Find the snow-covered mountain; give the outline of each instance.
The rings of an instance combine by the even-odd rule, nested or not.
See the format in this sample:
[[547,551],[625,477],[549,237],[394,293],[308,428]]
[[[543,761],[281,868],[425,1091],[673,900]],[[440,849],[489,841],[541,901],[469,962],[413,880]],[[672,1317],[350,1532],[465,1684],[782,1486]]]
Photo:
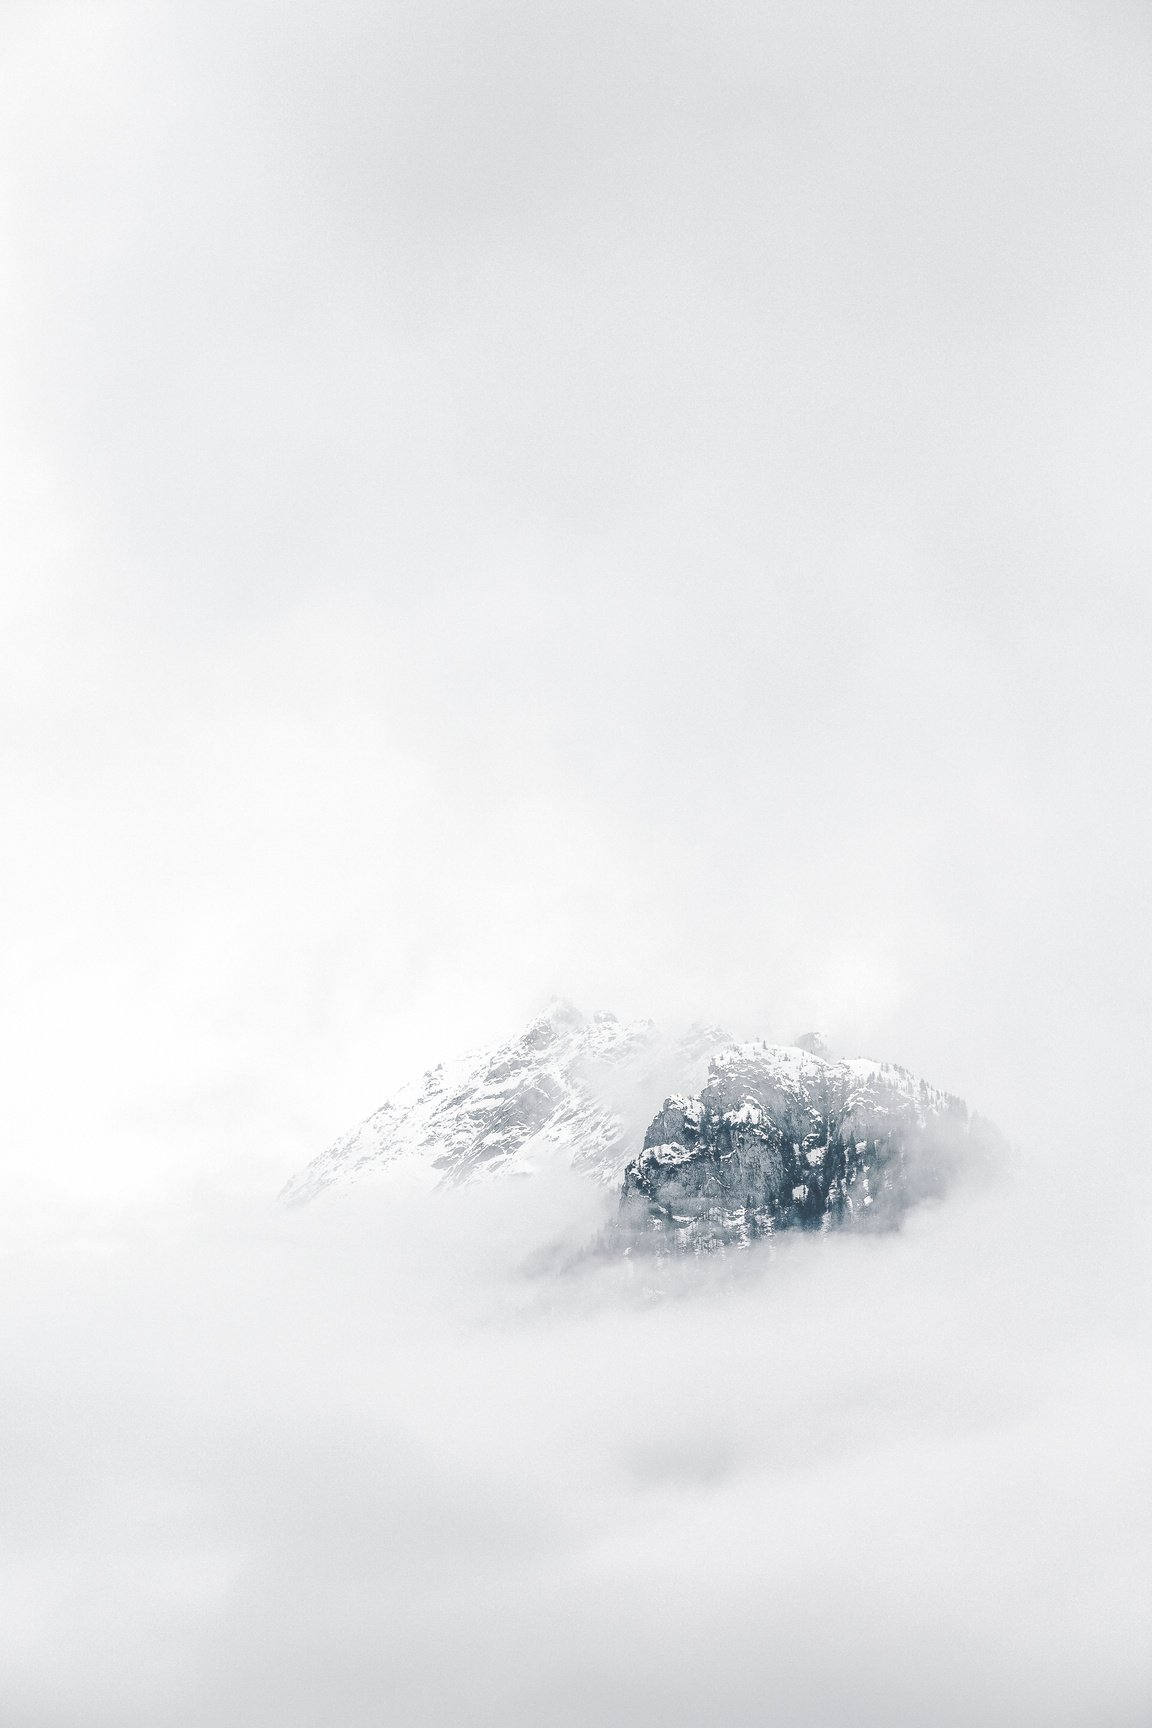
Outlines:
[[284,1188],[284,1199],[302,1203],[331,1188],[401,1174],[439,1187],[558,1166],[575,1170],[619,1192],[619,1215],[604,1239],[613,1249],[706,1252],[788,1229],[891,1226],[908,1206],[943,1192],[958,1170],[995,1163],[1002,1144],[994,1127],[969,1113],[964,1102],[917,1079],[901,1067],[869,1059],[827,1060],[820,1039],[808,1036],[795,1046],[735,1042],[718,1027],[695,1026],[682,1036],[663,1035],[651,1020],[621,1022],[607,1012],[588,1017],[559,1001],[513,1039],[427,1071],[324,1152]]
[[910,1205],[941,1194],[959,1170],[994,1164],[1003,1142],[991,1124],[970,1115],[962,1100],[933,1088],[901,1067],[865,1059],[830,1062],[808,1049],[749,1042],[731,1046],[712,1057],[707,1085],[697,1094],[669,1096],[649,1126],[642,1148],[625,1169],[616,1240],[660,1250],[710,1251],[789,1228],[890,1227]]
[[495,1047],[438,1066],[396,1093],[369,1118],[334,1143],[285,1187],[286,1200],[307,1201],[326,1189],[397,1171],[440,1185],[462,1183],[491,1173],[531,1173],[547,1163],[563,1162],[605,1184],[619,1185],[625,1164],[640,1145],[655,1102],[673,1090],[703,1084],[709,1056],[732,1042],[729,1033],[697,1025],[681,1037],[666,1036],[650,1021],[621,1022],[607,1012],[588,1017],[560,1001],[518,1035]]

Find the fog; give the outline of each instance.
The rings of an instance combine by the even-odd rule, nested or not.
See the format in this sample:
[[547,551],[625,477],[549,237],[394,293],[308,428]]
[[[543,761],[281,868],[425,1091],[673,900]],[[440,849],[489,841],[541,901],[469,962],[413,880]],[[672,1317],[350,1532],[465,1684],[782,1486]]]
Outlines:
[[[1137,1723],[1150,1711],[1145,1384],[1149,922],[1147,901],[1152,117],[1148,15],[1125,1],[968,4],[330,0],[20,0],[0,10],[0,1046],[3,1050],[3,1718],[25,1728],[147,1724],[428,1722]],[[837,1049],[903,1063],[997,1120],[1016,1150],[1015,1175],[992,1195],[958,1197],[877,1241],[808,1241],[716,1267],[540,1271],[593,1235],[610,1200],[556,1178],[436,1199],[394,1193],[284,1217],[273,1198],[286,1178],[414,1073],[521,1027],[556,992],[583,1006],[785,1040],[819,1026]]]
[[[543,1181],[475,1187],[450,1196],[370,1195],[277,1218],[230,1208],[192,1221],[138,1217],[98,1244],[59,1241],[51,1259],[15,1254],[6,1271],[4,1521],[7,1720],[23,1724],[428,1723],[1004,1723],[1138,1723],[1148,1704],[1147,1327],[1096,1276],[1099,1260],[1004,1192],[922,1212],[897,1236],[808,1238],[715,1263],[587,1263],[563,1275],[524,1272],[524,1257],[542,1243],[578,1239],[597,1216],[590,1189]],[[1136,1245],[1114,1235],[1107,1248],[1117,1270]]]

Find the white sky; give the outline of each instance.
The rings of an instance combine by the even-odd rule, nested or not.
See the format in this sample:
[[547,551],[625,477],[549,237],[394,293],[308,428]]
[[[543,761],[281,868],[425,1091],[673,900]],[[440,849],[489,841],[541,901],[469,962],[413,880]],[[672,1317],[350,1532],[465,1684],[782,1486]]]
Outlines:
[[15,1185],[121,1198],[202,1181],[265,1191],[427,1061],[516,1026],[556,991],[621,1013],[722,1020],[738,1032],[787,1038],[815,1023],[839,1046],[902,1060],[989,1111],[1024,1142],[1092,1091],[1097,1064],[1143,1063],[1147,1046],[1148,616],[1152,126],[1149,19],[1137,5],[276,4],[12,4],[0,24],[3,132],[3,902],[9,1143]]

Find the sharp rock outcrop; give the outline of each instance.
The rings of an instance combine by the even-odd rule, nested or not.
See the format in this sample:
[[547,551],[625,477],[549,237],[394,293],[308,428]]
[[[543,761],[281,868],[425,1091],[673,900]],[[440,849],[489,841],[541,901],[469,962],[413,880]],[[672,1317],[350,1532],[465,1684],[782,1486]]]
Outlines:
[[751,1043],[734,1045],[712,1057],[707,1083],[698,1094],[669,1096],[647,1130],[642,1148],[624,1170],[619,1219],[609,1238],[627,1250],[713,1252],[788,1229],[890,1228],[911,1205],[942,1194],[958,1171],[994,1162],[1000,1137],[990,1124],[970,1115],[962,1100],[929,1086],[901,1067],[865,1059],[832,1062],[815,1053],[807,1039],[803,1048]]

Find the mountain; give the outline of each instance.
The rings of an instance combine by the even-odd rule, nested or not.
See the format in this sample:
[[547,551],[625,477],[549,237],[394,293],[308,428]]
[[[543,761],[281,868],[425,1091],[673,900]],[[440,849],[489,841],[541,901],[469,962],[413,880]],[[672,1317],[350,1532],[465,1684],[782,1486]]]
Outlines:
[[365,1121],[339,1139],[285,1187],[283,1198],[302,1203],[328,1189],[400,1171],[437,1185],[457,1184],[496,1173],[528,1174],[558,1160],[605,1184],[618,1184],[627,1159],[641,1142],[655,1099],[705,1081],[708,1057],[731,1042],[730,1035],[717,1028],[695,1026],[681,1038],[665,1035],[649,1020],[622,1022],[606,1012],[587,1018],[568,1003],[558,1002],[516,1036],[496,1047],[435,1067],[397,1093]]
[[550,1167],[571,1168],[619,1192],[618,1216],[603,1238],[612,1251],[710,1252],[785,1230],[891,1227],[911,1205],[942,1194],[957,1174],[996,1163],[1003,1145],[992,1125],[970,1114],[962,1100],[928,1085],[901,1067],[869,1059],[831,1060],[819,1035],[809,1033],[794,1046],[737,1042],[717,1027],[695,1026],[682,1036],[666,1036],[649,1020],[622,1022],[606,1012],[587,1018],[566,1002],[557,1002],[514,1038],[429,1070],[327,1149],[287,1185],[282,1197],[299,1204],[329,1189],[401,1174],[441,1187],[498,1175],[525,1175]]
[[669,1095],[649,1126],[641,1150],[624,1169],[619,1221],[609,1235],[624,1248],[705,1252],[743,1244],[783,1229],[890,1228],[910,1205],[941,1195],[960,1170],[994,1164],[1003,1142],[991,1124],[970,1115],[962,1100],[929,1086],[901,1067],[865,1059],[830,1062],[814,1051],[811,1037],[803,1048],[756,1043],[735,1044],[711,1057],[707,1083],[698,1093]]

